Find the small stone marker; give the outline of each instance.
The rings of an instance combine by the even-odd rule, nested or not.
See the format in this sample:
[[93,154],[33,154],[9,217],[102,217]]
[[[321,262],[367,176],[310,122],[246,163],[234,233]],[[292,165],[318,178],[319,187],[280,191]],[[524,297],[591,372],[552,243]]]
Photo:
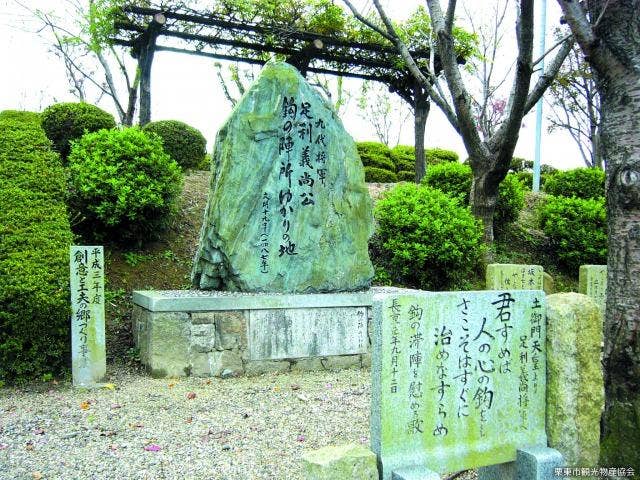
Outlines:
[[505,264],[488,264],[486,271],[486,288],[489,290],[543,290],[544,284],[544,274],[543,267],[539,265]]
[[606,308],[607,271],[607,265],[581,265],[579,271],[579,292],[592,298],[598,304],[604,316]]
[[306,480],[379,480],[375,454],[365,446],[354,444],[336,446],[329,446],[303,454],[303,467]]
[[342,307],[333,309],[295,310],[284,309],[278,310],[254,310],[250,312],[249,333],[250,360],[269,360],[337,355],[348,355],[368,352],[367,325],[366,307]]
[[373,342],[371,430],[372,448],[379,457],[383,480],[394,478],[421,478],[430,471],[442,473],[513,461],[519,448],[535,445],[546,446],[545,417],[546,364],[545,359],[545,294],[541,291],[511,290],[513,291],[389,293],[375,295],[373,303]]
[[282,62],[268,62],[254,83],[234,109],[232,115],[218,133],[214,153],[214,172],[192,276],[193,286],[206,290],[225,290],[249,292],[323,293],[361,290],[369,287],[374,272],[368,254],[368,240],[373,231],[372,204],[364,179],[364,172],[354,142],[329,104],[311,87],[294,67]]
[[105,323],[104,298],[104,262],[102,246],[70,246],[70,278],[72,315],[71,322],[72,344],[72,373],[74,386],[90,387],[100,383],[104,379],[106,371]]

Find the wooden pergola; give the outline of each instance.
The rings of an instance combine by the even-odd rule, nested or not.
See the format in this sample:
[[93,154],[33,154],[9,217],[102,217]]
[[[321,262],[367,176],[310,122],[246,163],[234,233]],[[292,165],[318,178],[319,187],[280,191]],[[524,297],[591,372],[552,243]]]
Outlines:
[[[115,44],[131,48],[140,70],[140,124],[149,123],[151,116],[151,70],[155,52],[164,51],[207,57],[214,59],[261,65],[274,55],[281,56],[306,76],[309,72],[376,81],[386,84],[390,91],[398,94],[410,105],[415,114],[416,140],[416,160],[421,157],[424,162],[424,130],[430,106],[427,94],[403,65],[401,57],[391,44],[365,43],[337,36],[330,36],[312,32],[296,30],[286,25],[262,24],[238,21],[231,15],[227,17],[195,11],[182,7],[174,9],[151,8],[129,5],[123,8],[122,18],[115,23],[117,33],[112,40]],[[419,50],[411,52],[418,65],[428,65],[430,60],[430,50]],[[440,69],[436,57],[436,72]]]

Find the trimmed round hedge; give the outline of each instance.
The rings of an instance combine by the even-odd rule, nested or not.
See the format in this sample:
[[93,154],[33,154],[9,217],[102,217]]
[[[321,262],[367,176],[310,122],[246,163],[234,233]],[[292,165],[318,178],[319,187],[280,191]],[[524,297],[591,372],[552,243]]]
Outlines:
[[374,183],[394,183],[398,181],[398,177],[394,172],[387,170],[374,167],[370,167],[364,166],[365,182]]
[[182,176],[180,168],[163,150],[160,138],[154,135],[150,137],[138,128],[125,128],[120,130],[103,130],[85,135],[73,145],[69,158],[69,181],[71,193],[70,206],[85,219],[79,226],[86,233],[94,233],[97,239],[105,239],[113,241],[132,240],[140,242],[157,238],[159,232],[165,228],[171,215],[176,210],[178,197],[182,186]]
[[143,132],[157,134],[162,140],[164,151],[179,165],[184,169],[193,169],[201,166],[206,155],[206,139],[200,131],[180,121],[174,120],[163,120],[149,123],[143,127]]
[[445,162],[459,162],[459,156],[456,152],[449,150],[438,148],[434,148],[425,150],[426,162],[429,165],[434,165],[439,164]]
[[392,160],[389,148],[384,144],[376,142],[358,142],[356,146],[363,165],[365,167],[370,167],[385,170],[392,173],[396,173],[396,168]]
[[86,133],[94,132],[103,129],[111,129],[117,127],[112,115],[96,106],[82,102],[78,103],[61,103],[52,105],[44,110],[41,115],[42,127],[53,144],[54,149],[59,152],[64,162],[68,156],[71,148],[71,142],[81,137]]
[[605,264],[607,260],[607,229],[605,201],[603,197],[592,199],[571,198],[556,196],[551,196],[538,208],[538,215],[541,228],[550,240],[553,249],[559,260],[559,264],[567,270],[575,274],[583,264]]
[[70,350],[69,303],[69,248],[73,240],[67,213],[65,175],[58,156],[52,149],[43,129],[31,122],[9,120],[0,118],[0,381],[11,382],[20,379],[34,379],[46,374],[60,375],[68,366]]
[[[469,205],[469,196],[473,178],[473,174],[470,166],[456,162],[447,162],[429,167],[422,181],[424,185],[439,189],[451,197],[456,199],[464,205]],[[500,183],[494,216],[494,227],[498,228],[516,220],[524,205],[524,187],[515,174],[509,174]]]
[[415,172],[413,171],[399,171],[397,174],[398,181],[404,181],[411,182],[415,181]]
[[544,183],[544,191],[550,195],[568,197],[573,197],[585,199],[593,199],[605,196],[605,173],[603,170],[591,168],[578,168],[566,171],[559,171],[547,177]]
[[0,120],[6,121],[7,120],[11,121],[15,121],[23,123],[31,123],[40,127],[41,123],[41,114],[36,112],[16,110],[5,110],[0,113]]
[[378,225],[377,233],[372,242],[373,260],[383,269],[394,283],[427,290],[442,290],[464,288],[475,269],[479,266],[484,254],[483,231],[480,222],[473,217],[467,208],[460,206],[458,202],[437,189],[406,183],[395,187],[384,195],[376,204],[375,215]]

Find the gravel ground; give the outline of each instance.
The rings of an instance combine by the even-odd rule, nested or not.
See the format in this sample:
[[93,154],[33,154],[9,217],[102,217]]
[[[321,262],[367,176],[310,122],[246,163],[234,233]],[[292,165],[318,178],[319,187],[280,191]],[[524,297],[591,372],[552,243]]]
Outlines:
[[302,480],[301,456],[305,451],[332,444],[351,442],[368,443],[370,380],[368,370],[278,374],[249,378],[221,379],[154,379],[121,367],[109,366],[110,380],[116,387],[94,390],[74,390],[69,383],[32,385],[27,388],[0,388],[0,479],[223,479],[228,480],[269,479]]

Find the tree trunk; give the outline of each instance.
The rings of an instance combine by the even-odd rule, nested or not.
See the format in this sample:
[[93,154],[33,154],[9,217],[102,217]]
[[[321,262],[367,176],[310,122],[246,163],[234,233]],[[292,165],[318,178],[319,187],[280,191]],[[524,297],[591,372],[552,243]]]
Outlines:
[[640,84],[640,58],[636,57],[636,70],[628,69],[625,75],[610,76],[602,84],[602,123],[600,131],[601,151],[607,164],[608,265],[606,314],[605,323],[605,379],[606,405],[603,426],[603,462],[640,468],[640,455],[637,450],[639,444],[631,445],[640,439],[640,199]]
[[151,121],[151,73],[157,38],[164,22],[158,23],[155,19],[149,25],[146,32],[141,35],[138,40],[137,49],[138,67],[140,75],[140,102],[139,123],[142,127]]
[[473,178],[470,196],[470,203],[472,212],[474,216],[482,221],[484,232],[484,242],[490,245],[494,239],[494,224],[493,220],[497,201],[500,182],[503,180],[508,170],[496,168],[496,160],[493,158],[487,158],[477,159],[471,159]]
[[415,147],[415,181],[419,185],[426,172],[426,160],[424,144],[426,125],[430,109],[430,104],[428,96],[423,88],[416,82],[414,88],[414,131],[415,137],[414,141]]

